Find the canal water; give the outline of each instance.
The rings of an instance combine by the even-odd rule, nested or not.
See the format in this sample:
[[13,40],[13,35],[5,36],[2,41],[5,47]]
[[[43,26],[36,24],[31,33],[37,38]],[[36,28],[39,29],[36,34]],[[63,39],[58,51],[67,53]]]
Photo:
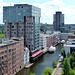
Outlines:
[[61,53],[61,49],[62,47],[63,46],[60,45],[56,46],[56,51],[52,54],[47,53],[40,58],[39,57],[38,61],[35,62],[34,65],[33,65],[28,69],[23,69],[15,75],[30,75],[31,71],[32,72],[34,73],[35,71],[36,75],[42,75],[43,72],[46,67],[50,67],[53,68],[52,65],[53,60],[54,58],[57,62],[59,59],[59,53]]

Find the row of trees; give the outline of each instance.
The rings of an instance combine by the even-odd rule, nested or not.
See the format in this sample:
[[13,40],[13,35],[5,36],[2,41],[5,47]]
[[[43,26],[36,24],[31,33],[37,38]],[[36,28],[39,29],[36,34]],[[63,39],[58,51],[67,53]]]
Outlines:
[[63,65],[63,75],[75,75],[75,52],[72,52],[72,53],[69,58],[67,56],[64,60]]
[[4,34],[4,29],[1,29],[0,32],[0,34]]

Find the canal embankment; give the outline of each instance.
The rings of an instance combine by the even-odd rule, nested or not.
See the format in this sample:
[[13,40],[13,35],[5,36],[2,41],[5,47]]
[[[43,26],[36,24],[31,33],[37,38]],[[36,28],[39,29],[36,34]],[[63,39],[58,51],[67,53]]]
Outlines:
[[63,61],[63,57],[62,55],[58,61],[57,67],[56,68],[53,72],[52,75],[62,75],[62,65]]

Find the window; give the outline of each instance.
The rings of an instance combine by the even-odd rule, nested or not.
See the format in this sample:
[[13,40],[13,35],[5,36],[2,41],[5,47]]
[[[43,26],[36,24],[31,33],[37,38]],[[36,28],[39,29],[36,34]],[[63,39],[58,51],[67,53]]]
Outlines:
[[72,43],[72,45],[75,45],[75,43]]
[[13,33],[16,34],[16,32]]
[[9,31],[9,29],[6,30]]
[[4,59],[3,55],[2,58],[3,59]]
[[6,27],[9,28],[9,26]]
[[9,54],[11,51],[11,49],[9,49]]
[[7,53],[7,51],[4,52]]
[[4,62],[2,62],[2,65],[4,65]]
[[14,28],[14,26],[11,27]]

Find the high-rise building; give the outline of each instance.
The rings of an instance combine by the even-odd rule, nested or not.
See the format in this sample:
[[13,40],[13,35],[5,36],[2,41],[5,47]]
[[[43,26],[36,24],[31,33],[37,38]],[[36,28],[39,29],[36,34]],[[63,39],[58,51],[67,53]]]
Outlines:
[[61,31],[62,27],[63,29],[64,23],[64,14],[61,13],[63,12],[57,11],[56,14],[53,15],[53,22],[54,30],[57,31]]
[[6,39],[10,39],[12,37],[24,37],[24,45],[29,48],[29,50],[33,53],[37,51],[38,49],[39,51],[39,45],[40,47],[39,42],[39,40],[40,36],[39,38],[40,34],[40,21],[41,13],[41,9],[31,5],[25,4],[16,4],[13,6],[9,6],[3,7],[3,21],[5,24],[5,37]]

